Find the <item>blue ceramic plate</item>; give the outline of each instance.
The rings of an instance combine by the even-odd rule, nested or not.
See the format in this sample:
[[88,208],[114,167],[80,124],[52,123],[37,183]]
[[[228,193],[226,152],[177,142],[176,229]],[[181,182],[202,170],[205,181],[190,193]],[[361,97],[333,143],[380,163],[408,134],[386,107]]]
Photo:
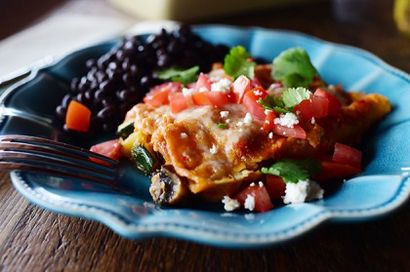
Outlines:
[[[371,54],[359,49],[334,44],[298,33],[254,28],[247,29],[223,26],[199,26],[194,30],[208,41],[226,43],[231,46],[240,44],[246,46],[253,56],[271,59],[288,47],[301,46],[308,51],[314,64],[327,82],[333,84],[341,83],[346,89],[380,93],[388,97],[394,106],[394,111],[366,137],[363,145],[365,164],[364,172],[359,176],[345,182],[337,192],[326,197],[322,200],[298,205],[287,205],[265,213],[254,214],[236,213],[225,213],[221,205],[160,209],[152,204],[148,191],[148,179],[129,167],[126,163],[121,166],[121,184],[128,187],[132,194],[122,194],[90,183],[22,172],[12,172],[11,177],[14,185],[23,195],[33,202],[52,211],[99,221],[125,237],[136,239],[157,236],[175,237],[208,244],[227,247],[253,247],[272,244],[299,236],[326,220],[347,222],[371,218],[385,214],[396,208],[407,199],[410,191],[407,169],[410,165],[410,139],[406,132],[410,131],[410,76],[390,66]],[[118,40],[113,40],[70,54],[52,65],[36,70],[29,78],[7,90],[1,98],[1,113],[0,130],[2,134],[18,133],[36,135],[60,140],[87,147],[93,142],[80,141],[72,135],[65,134],[54,122],[54,109],[67,90],[67,84],[72,77],[85,73],[84,62],[87,58],[99,56],[111,48]]]

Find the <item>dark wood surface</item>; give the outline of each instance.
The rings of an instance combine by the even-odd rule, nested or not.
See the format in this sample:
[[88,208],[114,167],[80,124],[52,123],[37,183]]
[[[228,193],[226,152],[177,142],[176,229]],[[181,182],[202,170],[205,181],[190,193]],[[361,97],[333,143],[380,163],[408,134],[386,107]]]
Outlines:
[[[399,210],[383,218],[368,222],[351,224],[328,223],[293,241],[267,248],[255,250],[231,250],[211,247],[173,239],[157,238],[140,241],[132,241],[121,238],[106,227],[98,223],[56,214],[34,206],[17,193],[11,184],[7,174],[1,174],[0,179],[0,271],[166,271],[170,270],[183,271],[314,271],[410,271],[410,259],[407,254],[410,250],[410,208],[407,202]],[[337,17],[331,4],[326,2],[310,6],[288,8],[207,21],[205,22],[250,26],[260,26],[295,30],[314,35],[327,40],[358,46],[374,53],[389,63],[410,73],[410,41],[397,33],[392,18],[392,1],[382,0],[378,1],[357,1],[369,5],[359,13],[359,6],[352,7],[354,16],[348,20]],[[3,35],[8,32],[3,29]]]

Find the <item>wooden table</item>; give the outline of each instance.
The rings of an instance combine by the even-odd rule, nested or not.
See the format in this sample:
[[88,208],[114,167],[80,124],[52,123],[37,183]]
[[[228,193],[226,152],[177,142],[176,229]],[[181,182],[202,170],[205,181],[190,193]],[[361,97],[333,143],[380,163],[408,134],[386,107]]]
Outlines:
[[[241,270],[254,271],[305,271],[402,271],[410,269],[410,259],[407,254],[410,250],[410,208],[407,203],[397,211],[383,218],[370,222],[351,224],[325,224],[311,232],[296,240],[272,247],[258,250],[232,250],[216,248],[173,239],[157,238],[140,241],[132,241],[121,238],[102,224],[52,213],[32,205],[14,190],[7,174],[0,174],[0,271],[89,271],[162,271],[166,270],[211,271],[237,271]],[[358,46],[375,53],[389,63],[410,73],[410,39],[406,39],[398,34],[392,20],[392,1],[378,0],[380,1],[359,1],[369,5],[367,11],[361,18],[352,18],[347,22],[343,22],[335,16],[329,3],[323,3],[312,6],[289,8],[208,21],[206,22],[240,25],[249,25],[296,30],[317,36],[324,39]]]

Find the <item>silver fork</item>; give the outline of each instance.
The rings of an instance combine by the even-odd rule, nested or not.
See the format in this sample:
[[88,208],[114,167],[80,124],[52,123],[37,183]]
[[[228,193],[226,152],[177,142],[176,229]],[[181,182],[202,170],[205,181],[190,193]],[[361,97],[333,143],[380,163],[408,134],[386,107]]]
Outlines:
[[116,183],[117,177],[118,161],[109,158],[90,151],[86,149],[40,137],[20,135],[0,135],[0,170],[22,170],[43,173],[58,176],[88,180],[101,184],[116,188],[118,187]]

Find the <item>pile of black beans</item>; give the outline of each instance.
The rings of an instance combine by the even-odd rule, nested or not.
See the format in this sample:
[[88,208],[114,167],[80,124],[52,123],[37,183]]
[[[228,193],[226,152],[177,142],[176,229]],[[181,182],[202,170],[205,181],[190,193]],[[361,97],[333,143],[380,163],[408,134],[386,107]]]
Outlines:
[[151,87],[162,82],[155,77],[155,72],[173,66],[183,68],[187,68],[198,65],[203,73],[211,69],[212,63],[223,60],[224,56],[228,53],[229,47],[222,45],[213,45],[194,34],[189,26],[181,25],[176,30],[169,32],[163,29],[159,34],[153,34],[144,39],[139,36],[127,37],[117,46],[97,59],[88,59],[85,64],[88,70],[87,74],[79,78],[73,78],[71,82],[70,91],[62,100],[61,104],[56,107],[56,113],[60,120],[64,122],[68,104],[71,100],[75,100],[87,106],[92,112],[90,132],[93,133],[113,131],[121,122],[129,109],[144,97]]

